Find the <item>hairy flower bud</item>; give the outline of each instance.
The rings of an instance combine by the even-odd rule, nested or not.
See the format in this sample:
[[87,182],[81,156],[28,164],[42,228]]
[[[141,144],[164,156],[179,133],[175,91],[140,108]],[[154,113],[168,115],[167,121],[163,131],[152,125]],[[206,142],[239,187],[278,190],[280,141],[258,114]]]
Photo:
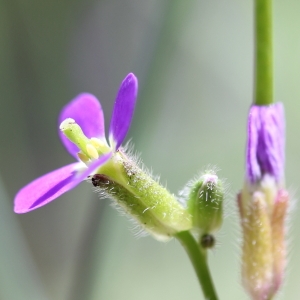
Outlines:
[[224,191],[222,183],[218,178],[218,177],[213,171],[209,171],[204,174],[197,180],[189,184],[189,190],[187,200],[187,208],[192,216],[193,220],[193,228],[198,231],[202,234],[206,234],[211,233],[217,230],[221,227],[222,223],[223,213],[223,207]]
[[241,221],[243,235],[242,256],[242,277],[244,286],[254,300],[264,300],[271,299],[279,289],[283,279],[286,261],[285,224],[289,199],[288,193],[283,189],[284,173],[284,118],[283,107],[281,103],[277,103],[267,106],[261,106],[253,105],[250,110],[248,122],[248,135],[246,165],[246,178],[243,189],[238,196],[238,204]]

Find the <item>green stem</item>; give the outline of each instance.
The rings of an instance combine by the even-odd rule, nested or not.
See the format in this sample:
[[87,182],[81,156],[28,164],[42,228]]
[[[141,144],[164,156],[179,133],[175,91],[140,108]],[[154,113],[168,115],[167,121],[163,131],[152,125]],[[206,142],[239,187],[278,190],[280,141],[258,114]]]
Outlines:
[[267,105],[273,103],[273,77],[272,54],[272,0],[255,0],[255,37],[256,41],[255,50],[256,61],[255,70],[255,97],[254,102],[258,105]]
[[189,231],[184,231],[177,234],[176,237],[180,242],[185,249],[190,259],[196,273],[204,295],[206,300],[218,300],[218,298],[215,290],[207,263],[206,256],[206,251],[201,248],[197,243]]

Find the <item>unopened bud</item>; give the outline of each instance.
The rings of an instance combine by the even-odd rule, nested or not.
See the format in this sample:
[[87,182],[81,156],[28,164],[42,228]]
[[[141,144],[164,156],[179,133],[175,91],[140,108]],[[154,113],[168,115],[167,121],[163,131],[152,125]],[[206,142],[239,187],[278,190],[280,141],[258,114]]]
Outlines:
[[197,230],[204,234],[208,233],[212,233],[220,228],[222,224],[223,212],[223,206],[224,192],[223,188],[222,183],[218,178],[218,176],[211,172],[208,172],[200,177],[200,179],[194,183],[191,187],[187,202],[187,208],[193,218],[193,227]]
[[288,194],[283,188],[284,182],[284,151],[285,137],[284,130],[285,126],[283,105],[279,103],[268,105],[252,105],[249,112],[248,123],[248,134],[246,154],[246,178],[243,190],[238,197],[238,203],[243,233],[242,260],[242,268],[243,282],[246,289],[252,297],[252,299],[259,300],[271,299],[276,293],[280,287],[284,276],[284,269],[286,264],[285,223],[289,199]]

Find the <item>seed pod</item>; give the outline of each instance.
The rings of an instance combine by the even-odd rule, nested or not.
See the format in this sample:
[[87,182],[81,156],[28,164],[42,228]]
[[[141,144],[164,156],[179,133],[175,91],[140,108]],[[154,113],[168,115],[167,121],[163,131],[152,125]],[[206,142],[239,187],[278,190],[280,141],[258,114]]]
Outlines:
[[92,184],[101,191],[108,197],[112,199],[125,210],[128,215],[136,220],[143,228],[154,236],[157,240],[167,240],[177,233],[183,231],[191,229],[192,225],[191,216],[185,208],[177,201],[175,197],[144,172],[130,159],[123,153],[120,150],[109,162],[97,171],[99,174],[92,175]]

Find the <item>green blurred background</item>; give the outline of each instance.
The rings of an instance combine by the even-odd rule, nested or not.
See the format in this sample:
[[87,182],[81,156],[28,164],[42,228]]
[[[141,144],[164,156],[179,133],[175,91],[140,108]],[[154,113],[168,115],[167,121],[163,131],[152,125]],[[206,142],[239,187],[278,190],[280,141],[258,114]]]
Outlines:
[[[235,195],[243,185],[246,117],[253,93],[253,1],[187,0],[97,0],[0,0],[0,171],[0,300],[93,300],[100,299],[161,300],[204,299],[187,256],[176,240],[161,244],[150,237],[139,238],[135,236],[132,223],[109,206],[110,200],[100,200],[86,182],[47,206],[25,215],[15,215],[12,210],[14,195],[21,187],[38,176],[71,162],[71,158],[61,145],[57,133],[57,117],[61,107],[79,93],[85,91],[93,93],[100,99],[104,109],[108,128],[114,98],[120,83],[127,73],[134,72],[139,79],[139,98],[132,127],[128,135],[133,141],[144,162],[174,194],[190,179],[207,165],[215,165],[220,169],[219,176],[226,179],[229,185],[226,216],[216,249],[209,256],[215,283],[221,299],[248,299],[241,286],[239,259],[239,221],[236,214]],[[287,122],[287,153],[286,172],[287,184],[294,198],[298,198],[300,142],[299,138],[300,52],[300,2],[296,0],[274,0],[274,41],[275,97],[285,103]],[[289,267],[280,299],[299,299],[300,262],[299,213],[293,200],[293,210],[290,218],[289,249]]]

